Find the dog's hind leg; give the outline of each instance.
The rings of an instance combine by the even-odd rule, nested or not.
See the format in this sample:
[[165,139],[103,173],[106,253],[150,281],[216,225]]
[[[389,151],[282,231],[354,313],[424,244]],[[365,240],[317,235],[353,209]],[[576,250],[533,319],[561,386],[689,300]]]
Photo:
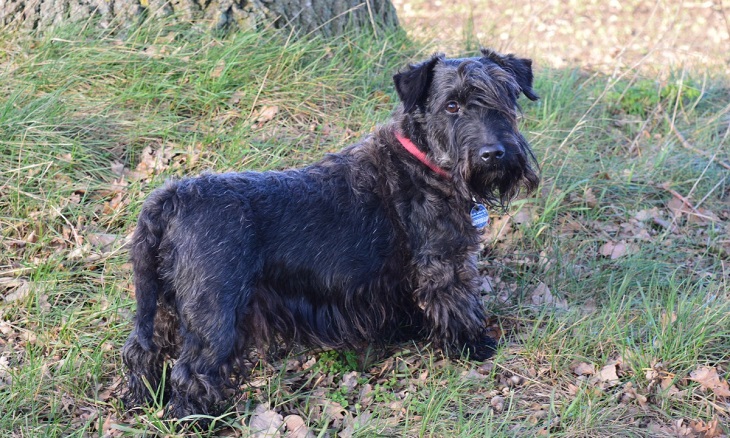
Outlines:
[[166,257],[167,253],[159,250],[166,224],[169,219],[174,188],[170,187],[155,192],[145,204],[130,245],[130,254],[134,269],[137,310],[134,329],[128,338],[122,350],[123,361],[127,368],[127,390],[123,396],[124,404],[128,407],[138,406],[152,401],[161,381],[164,361],[174,347],[175,313],[163,305],[161,310],[157,308],[166,291],[170,294],[169,285],[160,276],[160,262],[171,263]]
[[166,410],[166,417],[179,419],[192,414],[215,414],[224,398],[223,391],[230,377],[230,367],[240,346],[243,334],[238,331],[239,310],[247,305],[246,301],[250,295],[249,289],[234,281],[226,282],[226,278],[214,277],[203,286],[199,287],[178,305],[180,352],[170,375],[171,394]]
[[161,381],[164,359],[164,355],[159,348],[147,349],[143,347],[135,330],[131,333],[124,346],[122,352],[123,361],[127,369],[126,377],[127,379],[127,389],[123,396],[124,405],[129,408],[139,406],[144,404],[148,404],[152,401]]

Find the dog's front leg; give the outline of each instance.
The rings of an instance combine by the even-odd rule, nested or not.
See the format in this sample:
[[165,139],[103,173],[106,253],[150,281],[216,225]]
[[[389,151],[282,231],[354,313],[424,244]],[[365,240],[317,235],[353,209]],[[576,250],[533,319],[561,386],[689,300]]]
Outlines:
[[415,295],[416,302],[424,313],[430,340],[447,355],[453,357],[466,356],[474,360],[485,360],[493,354],[497,344],[486,333],[486,314],[478,289],[478,273],[474,260],[470,258],[452,260],[442,255],[434,255],[420,259],[419,264],[419,280]]

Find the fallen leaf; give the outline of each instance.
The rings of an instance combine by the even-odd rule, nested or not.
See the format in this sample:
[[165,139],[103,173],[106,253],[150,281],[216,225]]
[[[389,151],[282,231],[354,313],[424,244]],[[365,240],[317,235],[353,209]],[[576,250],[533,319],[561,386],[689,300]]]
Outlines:
[[640,222],[644,222],[649,220],[653,220],[658,217],[661,217],[660,211],[656,206],[648,210],[640,210],[634,214],[634,219]]
[[541,281],[532,291],[530,297],[533,305],[542,305],[550,303],[554,300],[548,287]]
[[722,397],[730,397],[730,388],[727,381],[720,378],[715,367],[703,366],[691,372],[689,379],[700,383],[701,387],[705,389],[710,390],[717,396]]
[[586,375],[591,375],[595,374],[595,366],[592,364],[584,362],[579,362],[571,365],[570,368],[573,373],[579,376]]
[[495,412],[502,412],[504,408],[505,399],[501,396],[494,396],[490,401],[490,405],[491,405]]
[[634,388],[632,382],[628,382],[624,387],[622,392],[620,396],[620,402],[623,404],[628,404],[633,401],[636,401],[642,408],[646,408],[648,404],[648,401],[647,397],[637,392],[636,388]]
[[231,96],[229,99],[228,104],[231,106],[236,106],[240,103],[242,99],[246,94],[243,90],[236,90]]
[[683,438],[685,437],[690,438],[694,438],[695,436],[692,431],[690,427],[684,425],[684,419],[678,419],[672,423],[672,432],[674,436]]
[[526,205],[512,215],[511,221],[516,224],[528,226],[539,218],[539,215],[535,206]]
[[122,380],[119,376],[112,381],[110,385],[105,388],[98,393],[97,400],[105,402],[111,398],[118,388],[122,381]]
[[507,215],[496,217],[490,217],[490,221],[483,236],[483,239],[488,242],[496,242],[502,240],[512,232],[511,221],[511,217]]
[[548,416],[548,410],[543,406],[537,403],[533,403],[529,408],[532,412],[526,419],[529,424],[533,425],[537,425],[541,419]]
[[684,214],[691,213],[691,209],[680,199],[676,197],[674,197],[667,203],[667,207],[675,218],[679,218]]
[[123,435],[123,431],[113,426],[124,424],[113,414],[109,414],[106,418],[102,426],[102,438],[111,438]]
[[111,170],[113,174],[119,177],[120,177],[124,175],[126,171],[124,164],[124,163],[114,160],[111,165]]
[[687,390],[680,391],[673,383],[673,378],[669,377],[664,377],[660,382],[660,387],[665,393],[668,397],[673,398],[682,398],[686,394]]
[[358,384],[357,380],[360,374],[356,371],[353,371],[344,375],[343,375],[342,379],[340,383],[340,387],[344,389],[348,393],[353,391]]
[[16,288],[27,282],[27,280],[18,278],[8,277],[0,277],[0,289],[9,289]]
[[651,436],[673,436],[673,429],[667,426],[662,425],[652,421],[647,426],[647,431],[651,433]]
[[217,78],[221,77],[222,74],[225,69],[226,64],[224,59],[220,59],[216,64],[210,74],[211,79],[212,78]]
[[467,380],[482,380],[488,378],[488,376],[478,372],[478,371],[474,369],[469,369],[471,370],[462,372],[462,377],[463,377]]
[[477,370],[480,374],[489,375],[491,374],[494,368],[494,366],[493,362],[485,362],[477,368]]
[[663,310],[660,318],[660,322],[662,327],[665,328],[676,322],[678,317],[677,316],[676,312],[668,313],[664,310]]
[[25,330],[20,333],[20,339],[26,342],[27,343],[34,344],[37,340],[37,336],[33,331],[27,330]]
[[361,387],[359,394],[359,402],[362,407],[366,407],[372,404],[374,398],[373,393],[372,384],[366,383]]
[[391,402],[388,406],[392,411],[397,412],[395,413],[400,412],[403,408],[403,401],[401,400],[398,400]]
[[[620,233],[621,237],[635,241],[650,241],[653,239],[652,236],[646,228],[644,224],[634,219],[630,219],[628,222],[624,222],[620,224]],[[627,246],[631,249],[631,244]]]
[[119,236],[115,234],[103,233],[89,233],[84,236],[85,240],[90,243],[92,247],[103,252],[107,252],[111,250],[112,246],[119,238]]
[[12,291],[5,295],[4,300],[8,303],[22,300],[28,297],[30,293],[31,289],[30,282],[23,280],[21,280],[20,284]]
[[597,199],[591,187],[589,187],[584,190],[583,197],[583,199],[586,205],[590,208],[595,208],[598,204],[598,203]]
[[334,421],[338,422],[342,420],[345,416],[346,410],[339,403],[329,400],[325,400],[323,404],[323,415],[327,418]]
[[585,314],[591,314],[596,312],[598,308],[596,302],[594,298],[590,298],[585,301],[581,307],[581,311]]
[[713,212],[704,208],[699,208],[695,209],[677,197],[674,197],[667,203],[667,207],[675,218],[679,218],[685,215],[688,217],[688,222],[703,225],[709,222],[717,222],[721,219]]
[[146,146],[143,150],[140,156],[140,160],[133,172],[129,172],[128,176],[131,181],[150,179],[149,178],[153,175],[169,167],[169,163],[174,155],[174,148],[172,145],[161,146],[154,151],[151,146]]
[[690,421],[689,427],[698,437],[705,438],[713,438],[725,436],[721,427],[718,419],[715,419],[707,423],[701,420],[694,421]]
[[314,422],[324,421],[330,424],[332,428],[338,428],[342,425],[343,419],[351,417],[351,414],[340,404],[326,398],[324,388],[310,396],[310,405],[312,408],[309,413],[309,421]]
[[[156,59],[160,59],[164,58],[167,54],[167,47],[163,45],[164,46],[158,46],[150,45],[142,50],[141,53],[151,58]],[[145,6],[148,4],[149,0],[140,0],[140,5]]]
[[573,220],[569,217],[562,217],[559,224],[557,228],[558,234],[562,237],[571,237],[580,232],[584,230],[585,226],[581,222]]
[[540,282],[533,290],[530,297],[532,304],[537,306],[552,305],[558,308],[563,309],[567,309],[567,301],[564,299],[558,299],[553,296],[550,291],[549,287],[542,282]]
[[627,254],[628,246],[624,240],[617,242],[612,242],[610,241],[601,246],[599,250],[599,254],[603,256],[608,257],[612,260],[625,256]]
[[607,387],[615,386],[619,383],[619,379],[617,373],[617,363],[609,363],[600,369],[591,380],[596,382],[605,383]]
[[480,287],[480,291],[484,293],[491,293],[493,290],[492,283],[494,280],[489,276],[484,276],[481,283]]
[[344,422],[345,427],[337,435],[338,437],[343,438],[351,438],[357,430],[361,429],[370,421],[372,417],[372,413],[369,411],[364,411],[356,417],[348,417]]
[[265,405],[261,404],[256,407],[256,408],[251,418],[249,426],[252,438],[273,438],[281,436],[280,431],[284,423],[282,416],[274,411],[269,409]]
[[301,367],[303,371],[304,370],[307,370],[314,366],[315,365],[317,361],[315,357],[314,356],[310,356],[307,361],[303,362]]
[[552,267],[556,264],[556,260],[547,256],[547,252],[544,250],[539,253],[538,265],[543,272],[549,272]]
[[9,358],[6,355],[0,356],[0,383],[6,380],[9,382],[11,377],[11,371],[9,363]]
[[304,421],[300,416],[296,415],[287,415],[283,420],[286,425],[286,432],[284,435],[285,438],[314,438],[315,436],[309,429],[306,425]]
[[273,119],[279,111],[279,107],[275,105],[265,106],[260,109],[256,115],[255,122],[261,125]]

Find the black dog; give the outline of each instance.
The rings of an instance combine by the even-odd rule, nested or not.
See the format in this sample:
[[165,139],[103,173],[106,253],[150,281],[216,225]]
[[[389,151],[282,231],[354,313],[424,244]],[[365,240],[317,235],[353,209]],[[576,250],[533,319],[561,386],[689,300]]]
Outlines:
[[128,370],[127,404],[135,405],[150,400],[149,387],[158,388],[165,358],[177,358],[169,379],[167,416],[181,418],[191,414],[214,412],[237,361],[249,348],[291,342],[332,348],[357,347],[379,342],[394,333],[420,333],[448,355],[466,354],[473,359],[486,359],[496,345],[485,333],[485,312],[479,295],[476,253],[487,205],[505,204],[522,189],[533,190],[539,182],[532,152],[517,127],[519,94],[536,101],[530,60],[483,50],[480,57],[457,59],[436,56],[393,76],[401,103],[389,122],[361,141],[308,167],[280,172],[251,172],[208,175],[168,183],[151,194],[143,207],[131,245],[138,308],[135,328],[124,347],[123,358]]

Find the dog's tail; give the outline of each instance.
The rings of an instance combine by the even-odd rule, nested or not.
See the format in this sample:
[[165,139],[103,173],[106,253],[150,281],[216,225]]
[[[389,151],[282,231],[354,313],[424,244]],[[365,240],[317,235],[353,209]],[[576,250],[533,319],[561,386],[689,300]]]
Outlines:
[[130,256],[133,267],[137,311],[135,323],[135,331],[137,340],[142,348],[147,351],[155,351],[157,348],[153,340],[154,336],[154,324],[159,294],[164,284],[159,274],[159,248],[166,228],[170,218],[174,213],[177,196],[175,194],[177,184],[173,182],[153,192],[145,202],[140,213],[137,226],[130,243]]

